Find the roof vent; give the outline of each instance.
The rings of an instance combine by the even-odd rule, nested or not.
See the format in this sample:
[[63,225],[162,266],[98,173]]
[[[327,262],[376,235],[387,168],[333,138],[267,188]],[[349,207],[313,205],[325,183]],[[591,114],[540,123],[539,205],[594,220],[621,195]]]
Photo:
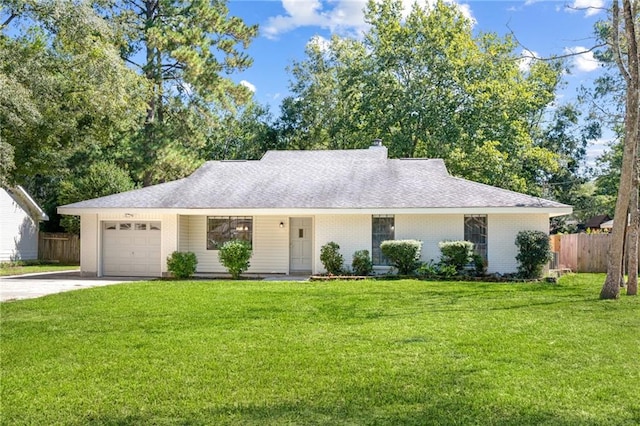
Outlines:
[[382,139],[378,138],[373,140],[371,146],[369,147],[383,147],[383,143]]

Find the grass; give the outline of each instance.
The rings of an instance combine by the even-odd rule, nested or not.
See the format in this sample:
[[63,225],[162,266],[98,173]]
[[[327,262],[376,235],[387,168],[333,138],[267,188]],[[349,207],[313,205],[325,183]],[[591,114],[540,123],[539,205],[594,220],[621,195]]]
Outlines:
[[598,301],[603,275],[565,275],[558,284],[514,284],[401,281],[351,281],[320,283],[229,281],[164,281],[133,283],[78,291],[1,305],[1,424],[127,425],[132,424],[174,425],[225,424],[381,425],[470,424],[628,425],[640,423],[640,363],[640,299],[623,296],[619,301]]
[[35,273],[52,272],[65,271],[79,269],[79,265],[75,264],[53,263],[38,261],[19,261],[15,262],[0,262],[0,276],[25,275],[23,274]]

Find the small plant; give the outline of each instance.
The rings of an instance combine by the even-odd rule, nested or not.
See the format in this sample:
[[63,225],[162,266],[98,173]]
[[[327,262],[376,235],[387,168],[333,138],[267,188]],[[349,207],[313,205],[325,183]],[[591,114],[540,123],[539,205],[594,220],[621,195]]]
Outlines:
[[440,241],[439,247],[442,254],[441,257],[441,263],[448,266],[452,266],[456,269],[456,274],[461,274],[465,267],[473,261],[473,253],[474,244],[468,241]]
[[419,277],[426,278],[434,278],[438,276],[439,270],[438,265],[432,260],[422,263],[417,269],[416,273]]
[[250,266],[250,259],[252,255],[252,249],[246,241],[236,240],[232,240],[224,243],[220,248],[218,252],[218,259],[231,275],[233,279],[238,279],[242,273],[246,271]]
[[438,265],[438,269],[437,274],[439,277],[446,278],[450,278],[455,276],[459,273],[454,265],[450,265],[442,264],[442,263]]
[[476,253],[474,253],[472,257],[474,268],[475,275],[479,277],[484,276],[486,273],[486,264],[484,258],[480,255]]
[[320,259],[324,267],[328,274],[333,275],[338,275],[342,273],[344,260],[342,254],[339,253],[340,246],[336,243],[332,241],[326,244],[321,247]]
[[388,240],[382,242],[380,246],[382,253],[389,259],[393,266],[397,268],[400,275],[414,275],[420,264],[422,242],[415,240]]
[[373,270],[373,264],[368,250],[360,250],[353,253],[352,265],[352,269],[355,275],[363,276],[367,276],[371,274]]
[[167,257],[167,268],[175,278],[184,279],[192,277],[196,271],[198,261],[195,253],[191,252],[184,252],[174,251],[171,255]]
[[518,271],[519,276],[526,279],[535,279],[541,277],[544,265],[551,260],[552,256],[549,245],[549,238],[546,233],[540,231],[527,230],[518,232],[515,243],[519,250],[516,259],[519,262]]

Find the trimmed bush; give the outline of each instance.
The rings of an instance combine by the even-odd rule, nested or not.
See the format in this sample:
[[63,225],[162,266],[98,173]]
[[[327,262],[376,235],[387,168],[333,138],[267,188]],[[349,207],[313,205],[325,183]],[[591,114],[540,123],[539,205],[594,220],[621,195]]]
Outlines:
[[473,262],[473,258],[474,252],[473,253],[474,244],[468,241],[440,241],[439,246],[441,253],[441,263],[446,266],[453,266],[458,274],[462,272],[466,266]]
[[334,275],[338,275],[342,273],[344,260],[342,254],[339,253],[340,246],[336,243],[332,241],[326,244],[321,247],[320,259],[322,263],[328,274]]
[[238,279],[242,273],[246,271],[251,266],[249,261],[252,255],[252,249],[246,241],[236,240],[232,240],[224,243],[220,248],[218,252],[218,259],[231,275],[233,279]]
[[540,231],[527,230],[518,232],[515,243],[519,250],[516,259],[519,262],[518,271],[519,276],[526,279],[535,279],[541,277],[544,265],[551,260],[552,256],[549,244],[549,238],[547,234]]
[[190,278],[195,274],[198,261],[195,253],[191,252],[184,252],[174,251],[171,255],[167,257],[167,268],[175,278],[182,279]]
[[400,275],[414,275],[420,264],[422,242],[417,240],[388,240],[382,242],[380,246],[382,253],[389,259],[393,266],[397,268]]
[[355,275],[364,276],[372,275],[371,274],[373,270],[373,264],[368,250],[360,250],[353,253],[352,265],[352,269]]

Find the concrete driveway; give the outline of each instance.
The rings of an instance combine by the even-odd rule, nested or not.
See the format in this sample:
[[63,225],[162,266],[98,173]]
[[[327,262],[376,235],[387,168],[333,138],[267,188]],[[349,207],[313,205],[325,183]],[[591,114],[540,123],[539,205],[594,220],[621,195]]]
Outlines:
[[0,301],[4,302],[8,301],[35,298],[51,294],[80,289],[117,284],[125,282],[147,280],[151,278],[131,277],[113,277],[89,278],[80,276],[80,271],[75,271],[43,273],[4,277],[0,278]]

